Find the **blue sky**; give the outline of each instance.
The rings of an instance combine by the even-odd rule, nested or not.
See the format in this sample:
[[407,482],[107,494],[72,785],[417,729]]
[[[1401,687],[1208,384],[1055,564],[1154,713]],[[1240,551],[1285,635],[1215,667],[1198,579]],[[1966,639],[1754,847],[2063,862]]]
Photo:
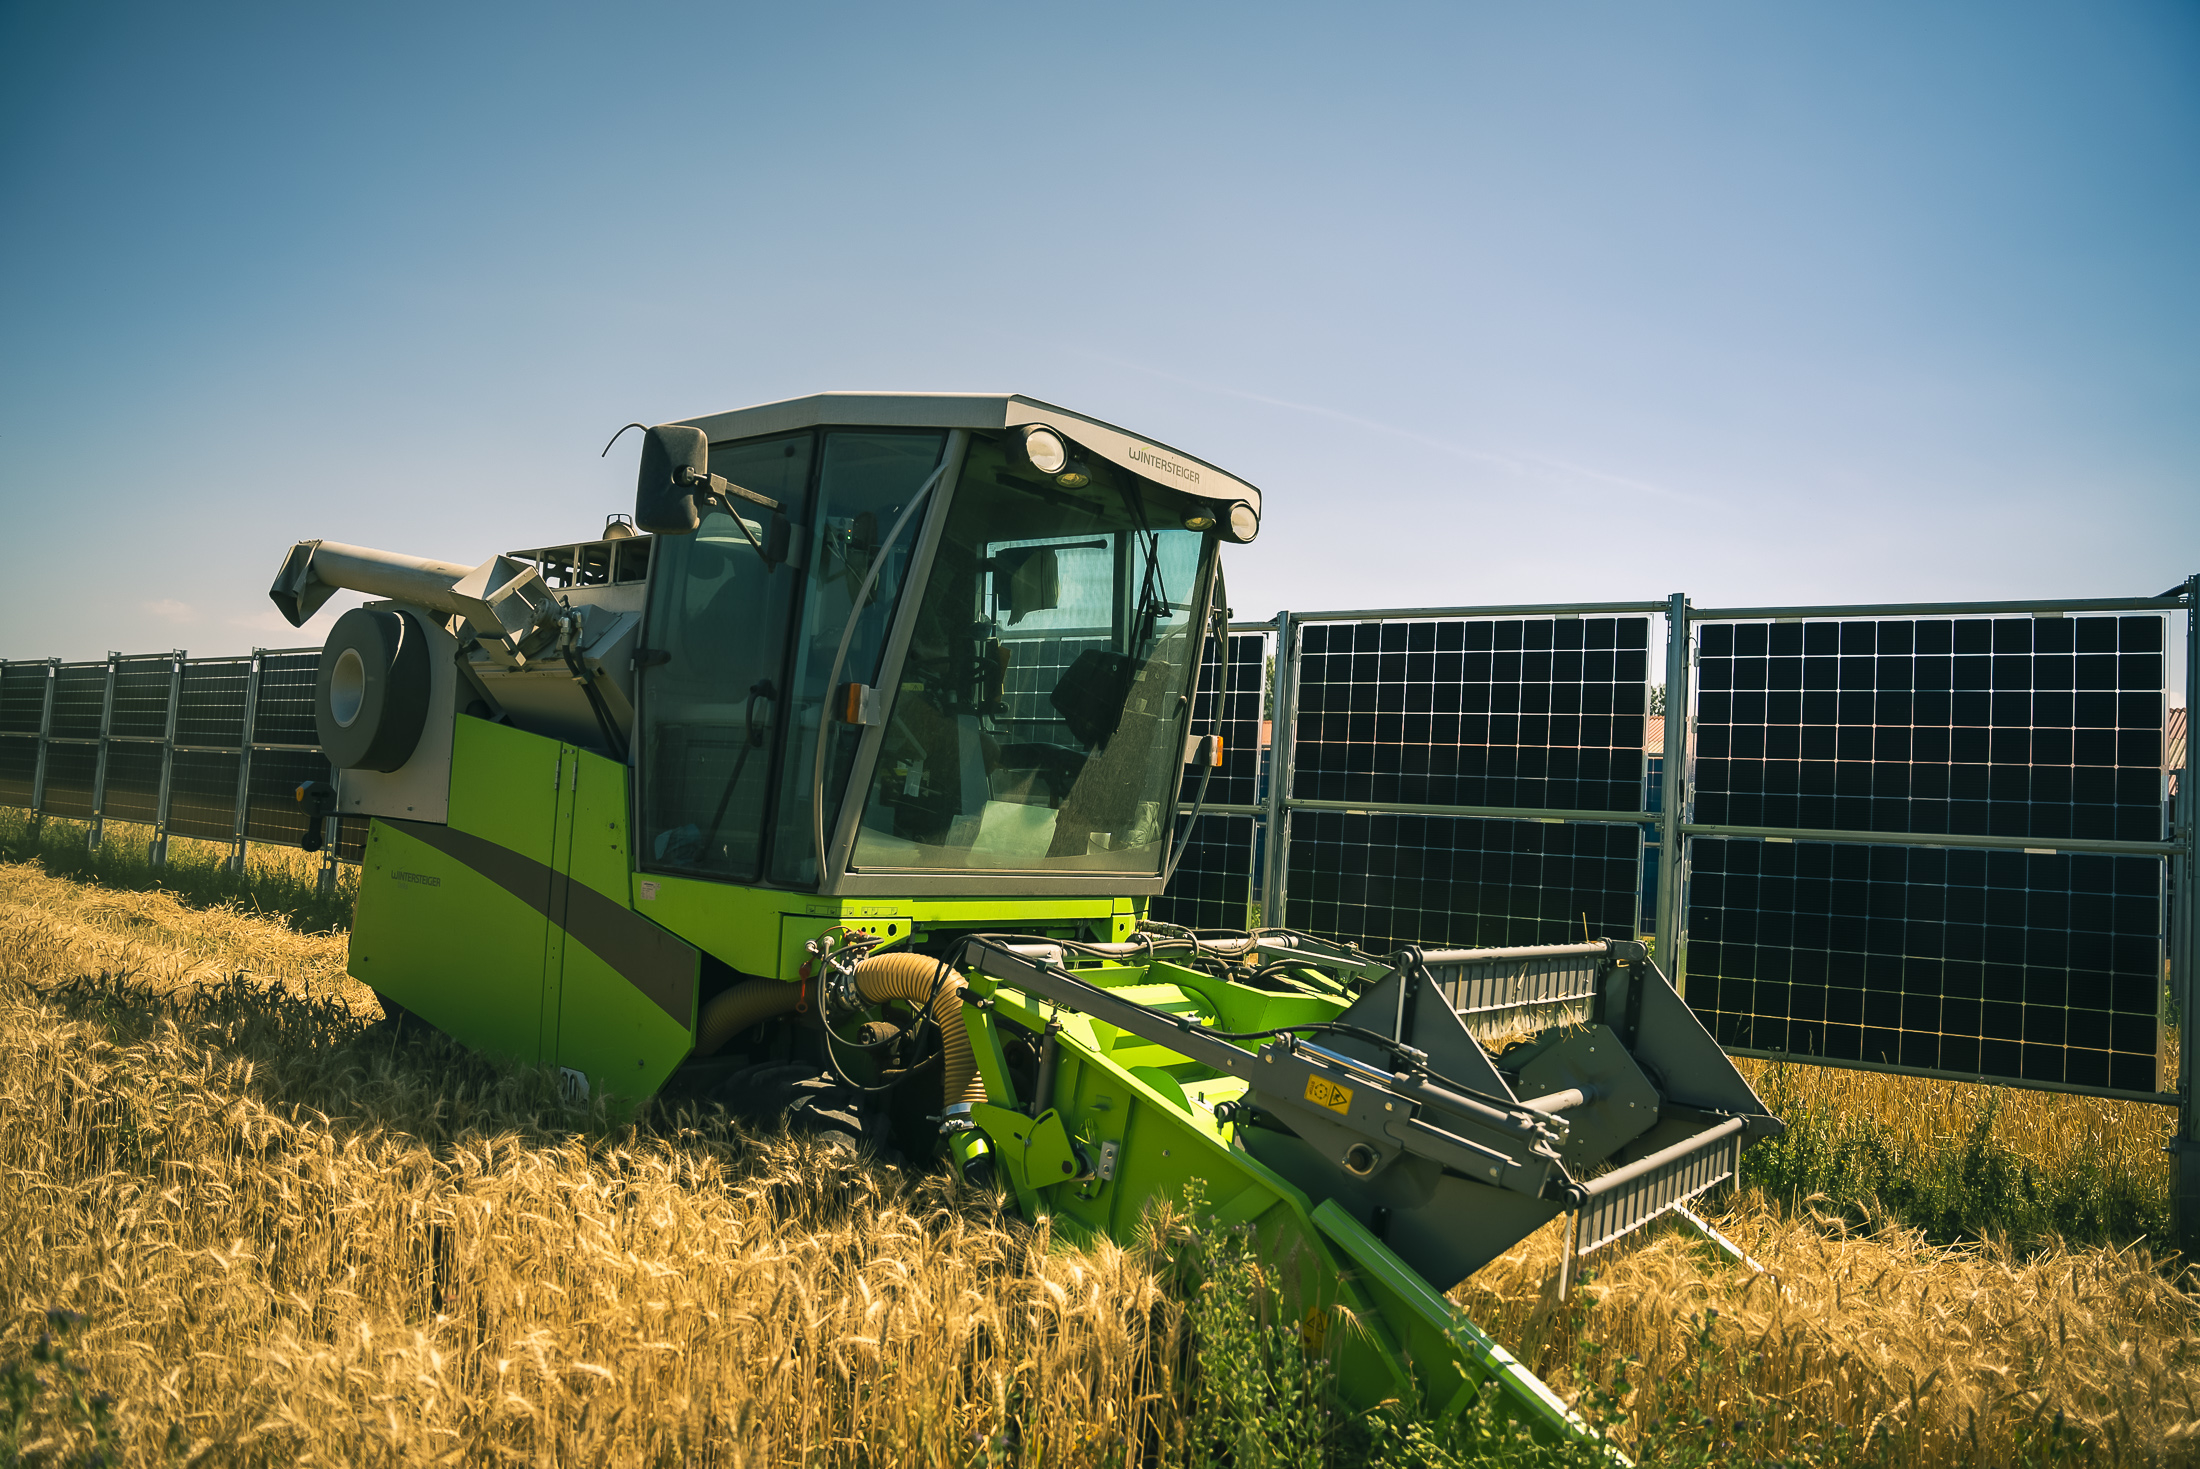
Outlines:
[[318,536],[458,560],[591,533],[631,496],[632,445],[596,458],[612,429],[830,388],[1013,389],[1107,418],[1210,459],[1265,488],[1264,535],[1229,562],[1237,611],[1694,595],[1698,605],[2155,593],[2200,567],[2200,21],[2190,4],[1329,6],[67,7],[12,3],[0,9],[0,499],[10,530],[0,656],[300,645],[263,596],[287,544]]

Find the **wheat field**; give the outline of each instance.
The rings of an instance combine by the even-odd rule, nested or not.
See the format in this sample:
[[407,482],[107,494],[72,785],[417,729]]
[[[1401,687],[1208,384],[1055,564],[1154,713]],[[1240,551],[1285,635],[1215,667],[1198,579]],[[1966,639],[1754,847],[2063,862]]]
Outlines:
[[[342,974],[344,940],[244,909],[65,878],[23,861],[0,863],[0,1464],[1321,1464],[1458,1461],[1411,1424],[1333,1412],[1250,1261],[1236,1267],[1183,1218],[1156,1219],[1140,1241],[1072,1245],[1006,1216],[993,1196],[695,1115],[621,1127],[559,1111],[548,1081],[368,1029],[372,998]],[[1468,1310],[1645,1463],[2200,1464],[2200,1309],[2144,1244],[1934,1244],[1880,1212],[1792,1193],[1735,1197],[1717,1222],[1767,1268],[1755,1275],[1672,1230],[1604,1259],[1567,1303],[1554,1297],[1555,1232],[1532,1237],[1454,1293]],[[2025,1097],[2023,1134],[2044,1171],[2074,1163],[2115,1121],[2057,1098]],[[1922,1149],[1975,1121],[1976,1104],[1954,1093],[1937,1113],[1897,1079],[1867,1078],[1847,1103],[1885,1107]],[[1506,1463],[1544,1457],[1492,1429],[1483,1446]]]

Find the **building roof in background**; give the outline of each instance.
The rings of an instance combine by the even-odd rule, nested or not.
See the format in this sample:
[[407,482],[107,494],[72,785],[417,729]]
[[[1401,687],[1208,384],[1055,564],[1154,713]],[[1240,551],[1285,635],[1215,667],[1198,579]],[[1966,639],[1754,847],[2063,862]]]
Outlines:
[[1665,745],[1665,717],[1661,715],[1648,715],[1645,720],[1643,740],[1643,749],[1648,753],[1663,755]]
[[2172,770],[2184,768],[2185,763],[2188,711],[2184,706],[2170,708],[2166,731],[2165,766]]

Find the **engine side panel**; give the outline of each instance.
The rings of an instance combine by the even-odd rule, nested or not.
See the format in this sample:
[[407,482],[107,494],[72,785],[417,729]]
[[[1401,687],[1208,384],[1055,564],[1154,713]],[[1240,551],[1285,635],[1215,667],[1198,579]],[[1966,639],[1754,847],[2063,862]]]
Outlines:
[[628,788],[626,768],[591,751],[570,751],[564,870],[553,905],[563,936],[557,988],[555,1056],[558,1065],[587,1075],[591,1093],[634,1102],[652,1095],[693,1048],[701,952],[632,910],[629,897]]

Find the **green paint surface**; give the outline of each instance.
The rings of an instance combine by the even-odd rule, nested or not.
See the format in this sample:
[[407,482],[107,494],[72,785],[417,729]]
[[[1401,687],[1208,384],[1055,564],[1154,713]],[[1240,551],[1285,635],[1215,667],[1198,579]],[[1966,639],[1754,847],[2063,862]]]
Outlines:
[[548,922],[536,907],[455,859],[379,820],[370,824],[347,968],[353,977],[466,1044],[509,1061],[532,1066],[542,1060],[541,1003]]
[[[556,1063],[587,1075],[592,1094],[637,1103],[653,1094],[693,1048],[693,1029],[677,1022],[590,948],[568,934],[564,937],[557,973]],[[594,753],[575,749],[570,752],[563,810],[564,867],[571,881],[626,906],[629,887],[628,792],[625,767]],[[690,970],[689,1014],[696,1014],[696,971]]]

